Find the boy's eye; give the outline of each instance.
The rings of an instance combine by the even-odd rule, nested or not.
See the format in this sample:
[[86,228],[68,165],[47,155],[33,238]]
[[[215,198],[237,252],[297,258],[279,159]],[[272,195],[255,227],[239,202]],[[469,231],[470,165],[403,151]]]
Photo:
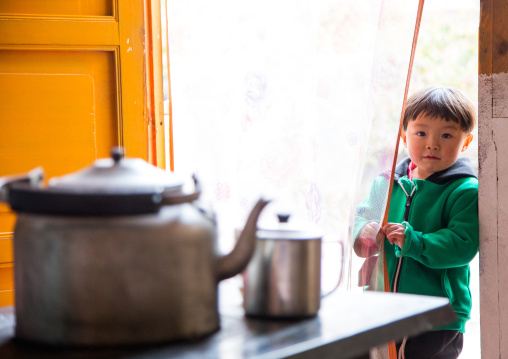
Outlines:
[[418,136],[425,136],[426,135],[425,132],[421,131],[420,131],[415,134]]
[[441,136],[446,139],[453,137],[451,136],[453,135],[446,133]]

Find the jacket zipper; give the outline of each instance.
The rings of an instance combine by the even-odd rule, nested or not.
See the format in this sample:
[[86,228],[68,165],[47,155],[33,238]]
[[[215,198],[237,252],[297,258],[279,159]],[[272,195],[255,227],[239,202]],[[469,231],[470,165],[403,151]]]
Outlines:
[[[413,184],[412,190],[410,194],[406,191],[400,180],[398,180],[399,185],[400,185],[404,192],[406,196],[405,210],[404,211],[403,221],[408,221],[409,213],[412,201],[416,188],[417,187]],[[402,257],[398,259],[397,266],[393,279],[392,283],[393,283],[391,292],[398,292],[399,282],[400,275],[403,262],[403,257]]]

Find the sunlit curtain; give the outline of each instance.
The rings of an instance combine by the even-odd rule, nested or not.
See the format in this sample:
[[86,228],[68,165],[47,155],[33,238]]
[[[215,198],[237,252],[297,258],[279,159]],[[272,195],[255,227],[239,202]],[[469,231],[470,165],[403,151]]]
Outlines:
[[312,224],[323,231],[325,245],[341,242],[346,246],[345,257],[341,262],[339,250],[323,250],[324,287],[332,287],[338,276],[340,264],[345,263],[345,275],[342,288],[357,289],[357,272],[363,261],[351,254],[350,217],[358,201],[364,196],[372,179],[391,164],[400,116],[418,1],[397,0],[371,1],[309,1],[168,0],[169,63],[174,144],[175,172],[187,176],[194,172],[204,188],[202,199],[214,206],[218,218],[221,250],[229,251],[234,243],[234,229],[241,227],[252,206],[260,196],[273,199],[262,215],[261,223],[275,221],[277,212],[291,212],[291,221],[300,224]]

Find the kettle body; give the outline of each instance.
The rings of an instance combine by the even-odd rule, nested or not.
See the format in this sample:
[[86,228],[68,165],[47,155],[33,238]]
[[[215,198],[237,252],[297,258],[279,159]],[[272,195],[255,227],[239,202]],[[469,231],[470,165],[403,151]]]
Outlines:
[[163,207],[158,213],[134,216],[94,217],[71,217],[45,216],[21,213],[18,217],[14,236],[16,304],[16,338],[59,345],[102,345],[131,344],[196,338],[219,329],[219,319],[217,309],[217,287],[215,246],[216,242],[216,226],[192,204],[183,204]]

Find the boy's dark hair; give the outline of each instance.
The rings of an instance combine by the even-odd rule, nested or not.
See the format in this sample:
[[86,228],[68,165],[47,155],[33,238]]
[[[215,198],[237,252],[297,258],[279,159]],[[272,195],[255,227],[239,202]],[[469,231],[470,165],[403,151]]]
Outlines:
[[470,133],[476,125],[476,111],[474,106],[468,98],[458,90],[450,87],[434,86],[418,91],[409,97],[406,106],[403,122],[404,131],[406,132],[409,120],[415,120],[421,114],[438,118],[443,118],[447,121],[452,121],[460,124],[462,131],[466,133]]

